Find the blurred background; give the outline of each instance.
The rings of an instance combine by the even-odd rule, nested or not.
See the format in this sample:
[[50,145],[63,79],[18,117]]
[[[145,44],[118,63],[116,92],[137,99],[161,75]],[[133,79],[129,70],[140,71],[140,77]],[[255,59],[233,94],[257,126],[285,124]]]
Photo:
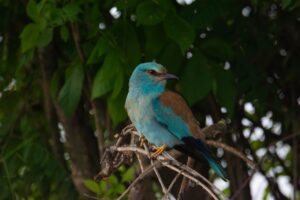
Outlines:
[[[225,182],[209,173],[205,163],[198,163],[197,170],[209,177],[224,193],[237,199],[300,199],[300,114],[300,0],[237,1],[233,0],[102,0],[0,0],[0,181],[1,185],[0,199],[87,199],[86,194],[102,199],[116,199],[139,173],[137,165],[123,166],[105,181],[97,182],[92,179],[100,169],[100,162],[105,148],[115,142],[113,135],[130,123],[123,107],[128,88],[128,79],[133,69],[138,63],[155,60],[165,66],[170,72],[179,76],[180,80],[169,87],[178,91],[185,97],[203,128],[224,118],[228,124],[229,132],[221,135],[218,139],[240,150],[260,166],[255,173],[240,159],[219,149],[212,149],[228,172],[230,182]],[[162,194],[154,178],[149,177],[143,183],[147,188],[139,191],[139,197],[128,199],[160,199]],[[190,194],[202,194],[203,200],[208,196],[200,188],[190,190]]]

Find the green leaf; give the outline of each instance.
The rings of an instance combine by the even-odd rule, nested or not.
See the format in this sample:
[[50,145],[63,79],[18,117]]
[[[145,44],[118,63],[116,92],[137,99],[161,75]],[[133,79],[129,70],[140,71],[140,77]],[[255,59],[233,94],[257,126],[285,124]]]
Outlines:
[[195,39],[195,32],[190,24],[187,22],[182,18],[175,14],[171,14],[166,17],[166,18],[163,23],[166,34],[172,39],[180,46],[182,53],[186,53],[184,52],[191,46]]
[[178,73],[180,68],[182,67],[182,65],[186,58],[182,54],[180,48],[176,43],[172,42],[168,44],[159,55],[159,60],[158,58],[159,63],[163,64],[168,70],[169,71],[173,73]]
[[154,25],[159,23],[164,19],[166,15],[166,11],[163,6],[156,2],[150,1],[146,1],[138,5],[136,12],[137,20],[140,24],[145,25]]
[[257,150],[264,147],[265,144],[263,144],[265,143],[259,140],[256,140],[251,142],[251,147],[254,148],[252,149],[256,151]]
[[110,46],[109,43],[108,39],[105,37],[100,37],[97,42],[92,51],[88,59],[87,64],[94,64],[99,62],[101,56],[102,56],[108,51]]
[[81,96],[82,89],[84,77],[84,74],[83,69],[81,64],[77,63],[72,69],[71,73],[67,79],[64,85],[60,91],[58,98],[59,103],[67,116],[71,116],[74,112],[78,106]]
[[63,41],[66,42],[68,40],[69,36],[69,31],[65,25],[64,25],[60,27],[60,35]]
[[122,182],[129,182],[133,180],[135,171],[133,167],[131,167],[127,169],[125,173],[122,174]]
[[200,49],[206,54],[211,57],[223,60],[232,60],[234,55],[233,49],[231,47],[227,42],[218,38],[214,38],[210,39],[204,40],[200,46]]
[[233,114],[236,100],[236,89],[237,91],[235,80],[234,82],[234,77],[231,71],[222,69],[220,66],[215,66],[214,70],[215,78],[215,91],[214,91],[217,98],[217,100],[221,105],[226,107],[229,114],[229,115]]
[[62,8],[62,9],[64,13],[65,20],[68,21],[76,21],[78,19],[78,15],[81,11],[80,6],[78,3],[70,3],[66,5]]
[[21,49],[23,53],[36,46],[37,42],[39,38],[39,31],[40,33],[39,26],[37,24],[31,23],[27,25],[26,25],[22,32],[20,36],[21,42]]
[[88,180],[84,180],[83,182],[85,186],[86,187],[91,191],[97,194],[100,194],[101,190],[101,189],[98,183],[93,180],[89,179]]
[[194,55],[186,67],[182,78],[182,91],[183,95],[187,98],[188,102],[192,105],[203,98],[204,97],[210,92],[212,88],[213,78],[212,74],[210,70],[206,59],[201,53],[198,52],[194,54]]
[[124,23],[123,25],[123,29],[124,31],[122,33],[123,41],[122,41],[124,45],[123,46],[126,59],[128,61],[128,65],[130,65],[126,68],[131,72],[134,67],[140,62],[141,55],[140,44],[138,40],[137,34],[132,24],[128,23]]
[[163,48],[166,44],[167,38],[166,40],[166,35],[162,31],[162,27],[160,26],[149,26],[144,28],[146,37],[145,49],[146,57],[149,58],[156,58],[162,50]]
[[113,91],[111,97],[114,98],[118,96],[122,89],[124,84],[124,71],[123,67],[118,67],[118,68],[115,75],[115,79]]
[[39,13],[37,3],[36,4],[35,0],[29,0],[29,2],[27,4],[26,10],[27,14],[32,20],[37,21],[39,20]]
[[53,35],[53,30],[52,28],[48,28],[46,29],[39,34],[39,37],[37,43],[38,47],[41,48],[46,46],[52,41]]
[[92,90],[92,99],[100,97],[104,95],[113,89],[115,78],[116,75],[122,66],[120,61],[120,57],[118,53],[114,51],[112,51],[106,55],[104,62],[102,66],[98,71],[94,80]]
[[108,100],[108,110],[110,115],[112,119],[113,125],[114,127],[118,125],[120,122],[124,121],[127,117],[127,115],[124,107],[126,95],[126,93],[123,89],[122,91],[118,96],[114,98],[110,97]]

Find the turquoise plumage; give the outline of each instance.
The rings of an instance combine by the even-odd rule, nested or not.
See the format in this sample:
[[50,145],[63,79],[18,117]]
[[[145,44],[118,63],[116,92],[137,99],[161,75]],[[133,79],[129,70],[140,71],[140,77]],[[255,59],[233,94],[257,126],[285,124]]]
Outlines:
[[[191,111],[182,97],[176,93],[165,89],[166,81],[169,79],[176,79],[177,77],[171,74],[168,74],[166,69],[160,64],[153,62],[139,64],[133,72],[129,81],[129,91],[126,100],[125,107],[132,122],[135,126],[139,133],[143,135],[148,141],[158,147],[158,151],[154,154],[157,155],[163,151],[167,147],[174,148],[196,159],[205,158],[217,174],[225,180],[226,179],[226,175],[223,169],[215,160],[205,143],[205,139],[198,124]],[[197,135],[200,139],[193,138]]]

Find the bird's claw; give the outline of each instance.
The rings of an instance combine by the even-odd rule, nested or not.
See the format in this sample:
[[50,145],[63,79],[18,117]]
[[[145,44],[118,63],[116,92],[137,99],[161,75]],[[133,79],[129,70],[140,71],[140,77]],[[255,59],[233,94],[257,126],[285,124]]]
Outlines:
[[156,148],[155,151],[156,152],[151,153],[151,156],[149,157],[153,158],[154,156],[154,158],[158,156],[162,153],[163,153],[167,146],[168,145],[165,144],[161,145],[162,146]]

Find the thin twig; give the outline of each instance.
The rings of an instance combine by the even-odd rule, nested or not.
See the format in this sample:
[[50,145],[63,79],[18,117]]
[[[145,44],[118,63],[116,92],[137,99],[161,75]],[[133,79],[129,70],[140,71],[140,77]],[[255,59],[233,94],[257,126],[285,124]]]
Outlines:
[[[157,158],[157,160],[161,161],[161,164],[175,171],[180,172],[182,171],[182,175],[190,179],[200,186],[211,195],[213,194],[213,197],[216,197],[212,190],[210,189],[197,179],[193,177],[194,175],[195,176],[200,178],[206,183],[220,194],[224,199],[228,199],[228,198],[224,196],[224,194],[210,182],[204,177],[200,174],[198,173],[194,170],[182,164],[176,160],[171,156],[165,152],[164,153],[165,156],[159,155]],[[147,151],[137,147],[128,146],[126,147],[119,147],[118,146],[117,151],[121,151],[125,152],[127,151],[131,151],[142,154],[147,156],[148,155]],[[172,164],[174,164],[177,166],[174,166],[165,161],[168,161],[166,160],[172,161]],[[192,179],[190,177],[194,178]],[[155,170],[156,166],[154,169]]]
[[256,164],[256,163],[248,158],[242,153],[238,150],[224,143],[217,141],[212,140],[208,140],[205,142],[209,145],[220,148],[224,149],[224,150],[233,154],[245,161],[247,164],[253,168],[255,168]]
[[[193,169],[188,166],[185,165],[181,163],[171,156],[166,152],[164,152],[164,155],[171,160],[173,165],[175,165],[180,168],[185,170],[188,173],[195,177],[197,177],[207,184],[217,193],[221,195],[224,199],[228,199],[220,190],[207,179],[202,175]],[[161,159],[163,158],[158,158]]]
[[140,154],[136,153],[135,154],[136,156],[140,166],[141,172],[144,172],[144,168],[143,163],[141,159]]
[[154,168],[160,164],[161,163],[155,163],[154,165],[150,165],[149,167],[144,170],[144,172],[139,175],[130,185],[117,199],[117,200],[121,200],[130,190],[132,188],[138,183],[138,181],[142,180],[147,174],[151,172]]
[[[158,171],[156,167],[154,167],[154,171],[157,177],[160,184],[165,195],[167,195],[167,190]],[[154,165],[153,159],[152,159],[148,148],[146,144],[144,143],[143,145],[145,150],[147,153],[148,158],[150,159],[151,165]]]
[[210,189],[201,182],[192,176],[187,173],[182,171],[176,167],[165,162],[163,162],[162,165],[167,167],[172,170],[182,174],[184,176],[188,178],[194,182],[198,185],[202,187],[206,192],[210,194],[210,195],[213,199],[218,200],[218,197],[213,193],[211,189]]
[[179,178],[182,173],[183,170],[181,170],[181,172],[176,174],[176,176],[174,177],[167,190],[167,193],[169,193],[176,182],[178,178]]
[[92,196],[86,193],[83,193],[83,196],[87,197],[88,199],[99,200],[103,200],[97,197]]
[[[182,180],[179,191],[177,197],[178,199],[182,199],[183,194],[186,190],[188,186],[188,183],[189,181],[187,177],[184,177]],[[188,167],[192,167],[194,163],[194,159],[190,157],[188,157],[187,164]]]

